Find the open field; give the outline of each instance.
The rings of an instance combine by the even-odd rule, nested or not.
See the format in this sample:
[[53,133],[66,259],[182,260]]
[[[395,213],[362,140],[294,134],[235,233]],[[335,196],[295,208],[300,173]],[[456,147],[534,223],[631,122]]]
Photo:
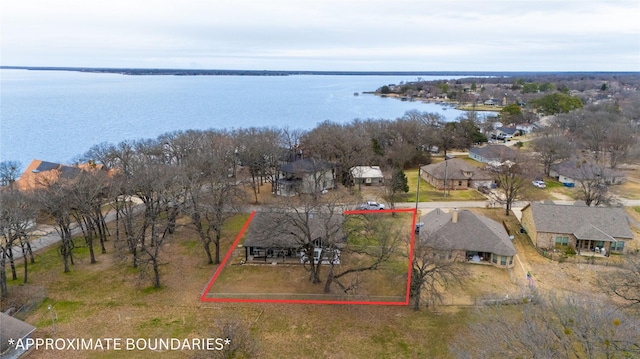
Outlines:
[[[218,321],[230,318],[248,327],[251,336],[259,345],[259,358],[306,357],[348,358],[357,357],[447,357],[446,338],[454,335],[457,327],[463,325],[468,314],[465,310],[439,315],[427,310],[416,313],[404,307],[239,303],[203,303],[199,301],[200,294],[216,267],[207,265],[199,243],[191,229],[179,227],[176,235],[163,252],[162,280],[163,286],[160,290],[148,287],[148,282],[139,280],[138,272],[112,253],[98,255],[98,264],[90,265],[86,248],[77,249],[76,262],[70,273],[64,274],[55,249],[50,249],[37,254],[37,263],[31,267],[30,285],[47,287],[47,299],[27,317],[26,321],[38,327],[33,337],[40,338],[179,338],[212,337],[219,335]],[[53,351],[38,351],[35,358],[121,358],[129,354],[115,351],[94,352]],[[197,352],[163,352],[142,351],[134,353],[136,358],[192,358]],[[222,248],[228,248],[233,240],[232,230],[239,230],[245,217],[232,222]],[[17,281],[10,281],[10,291],[19,286]],[[50,304],[54,313],[55,328],[51,322]]]

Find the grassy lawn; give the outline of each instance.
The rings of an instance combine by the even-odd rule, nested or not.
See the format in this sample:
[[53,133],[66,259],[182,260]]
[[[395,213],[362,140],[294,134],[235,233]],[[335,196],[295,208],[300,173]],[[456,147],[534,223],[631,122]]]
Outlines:
[[[61,261],[55,247],[38,253],[36,263],[30,267],[30,286],[46,287],[46,299],[24,319],[37,327],[32,336],[36,338],[183,338],[216,337],[220,334],[218,320],[229,318],[248,327],[252,338],[258,342],[258,358],[304,357],[451,358],[446,344],[469,319],[471,310],[441,308],[438,315],[427,309],[416,313],[407,307],[242,303],[203,303],[199,301],[200,293],[217,267],[206,263],[206,259],[194,230],[179,226],[174,237],[165,244],[162,255],[162,288],[154,289],[149,286],[149,278],[140,279],[138,270],[132,269],[128,259],[114,254],[112,241],[107,244],[108,254],[97,254],[98,264],[89,264],[87,248],[78,248],[74,251],[76,262],[69,273],[63,273]],[[131,357],[132,353],[110,351],[40,352],[34,358],[114,358]],[[147,350],[135,352],[135,358],[176,358],[193,357],[201,353],[195,351],[159,353]],[[223,251],[229,247],[246,219],[246,215],[233,218],[223,241]],[[18,281],[9,280],[10,292],[14,293],[22,280],[20,271]],[[381,283],[394,283],[387,278],[371,278]],[[242,267],[244,271],[255,271],[256,267]],[[54,313],[55,331],[50,316]],[[399,268],[390,268],[391,274]]]
[[[290,259],[286,261],[282,259],[270,258],[265,261],[261,259],[241,264],[241,260],[246,256],[243,249],[236,250],[230,262],[225,267],[209,292],[207,297],[218,298],[284,299],[363,301],[386,301],[403,302],[405,297],[408,266],[407,242],[410,237],[412,216],[406,213],[392,215],[386,213],[369,215],[369,220],[384,223],[383,227],[399,231],[401,240],[396,251],[389,261],[381,264],[377,270],[360,272],[344,276],[339,280],[346,285],[358,282],[357,288],[346,294],[335,285],[330,293],[324,293],[324,278],[329,268],[328,264],[321,267],[322,284],[311,284],[308,279],[309,274],[300,263]],[[334,273],[339,274],[347,270],[368,267],[374,260],[367,254],[374,254],[379,250],[381,245],[377,238],[357,229],[359,215],[352,215],[345,223],[346,230],[350,235],[346,247],[342,249],[341,264],[334,266]]]
[[[311,357],[350,358],[454,358],[447,347],[451,339],[458,337],[464,328],[476,319],[472,305],[475,299],[504,297],[505,293],[516,294],[519,289],[509,281],[509,272],[492,266],[467,264],[471,273],[463,285],[448,288],[441,306],[416,312],[405,306],[338,305],[246,303],[203,303],[199,301],[200,294],[217,268],[214,264],[208,266],[196,233],[187,226],[179,226],[175,234],[163,247],[161,273],[163,286],[159,289],[150,288],[148,278],[139,279],[139,270],[132,269],[128,258],[116,255],[111,240],[107,246],[108,254],[97,254],[98,264],[89,264],[87,248],[79,242],[75,254],[76,263],[68,274],[62,273],[61,261],[54,248],[38,253],[36,263],[31,266],[29,285],[46,288],[46,299],[24,319],[37,327],[32,338],[207,338],[221,336],[219,320],[230,319],[248,328],[249,337],[257,342],[258,350],[254,357],[267,358]],[[146,350],[133,353],[121,351],[40,351],[32,356],[40,358],[158,358],[210,357],[212,353],[167,351],[162,353]],[[283,274],[279,266],[237,266],[237,272],[223,273],[221,284],[246,286],[248,276],[258,275],[264,282],[253,285],[268,287],[279,281],[276,277]],[[516,216],[505,216],[502,209],[477,209],[472,210],[500,222],[504,221],[513,234],[518,248],[526,248],[529,263],[539,262],[548,266],[547,259],[537,256],[526,235],[519,233]],[[378,290],[387,291],[400,280],[382,276],[385,272],[394,275],[407,270],[398,261],[379,272],[381,276],[369,278],[376,284],[391,286]],[[248,216],[242,215],[230,220],[223,241],[223,253],[229,248]],[[531,267],[539,286],[551,282],[551,275],[565,272],[571,268],[565,263],[551,266],[546,277],[541,272],[543,267]],[[300,280],[304,285],[311,286],[306,279],[306,272],[286,271],[287,280]],[[9,280],[11,294],[17,292],[22,278],[21,272],[17,281]],[[628,211],[640,217],[640,206]],[[574,280],[574,286],[587,282]],[[561,284],[566,284],[566,277],[561,277]]]
[[[443,201],[481,201],[486,200],[486,197],[474,190],[470,190],[448,191],[446,198],[444,196],[444,192],[437,189],[428,183],[421,179],[420,180],[420,193],[419,200],[420,202]],[[418,178],[418,170],[415,169],[404,170],[408,180],[409,188],[409,192],[400,196],[399,197],[398,202],[415,202]]]
[[546,199],[557,200],[572,200],[576,198],[576,189],[566,187],[560,182],[552,178],[548,177],[544,179],[546,186],[547,187],[543,189],[535,187],[532,185],[527,185],[523,194],[523,199],[530,201],[541,201]]
[[619,185],[610,186],[611,192],[623,198],[634,200],[640,199],[640,183],[636,182],[629,181],[625,181],[623,184]]

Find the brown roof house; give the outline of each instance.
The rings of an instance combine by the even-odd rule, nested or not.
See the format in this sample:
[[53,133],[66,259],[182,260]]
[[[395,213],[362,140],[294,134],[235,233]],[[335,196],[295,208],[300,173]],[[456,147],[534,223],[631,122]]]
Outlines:
[[310,194],[322,192],[326,190],[335,188],[335,167],[330,163],[322,160],[310,158],[307,158],[284,164],[280,167],[280,175],[277,181],[276,194],[283,196],[293,196],[301,194]]
[[421,245],[431,248],[443,258],[447,258],[451,260],[467,261],[491,264],[498,267],[509,268],[513,267],[513,258],[516,253],[510,237],[502,224],[468,210],[454,210],[449,213],[436,209],[421,217],[421,226],[419,232],[419,238]]
[[421,178],[423,179],[438,189],[444,189],[446,179],[446,188],[450,190],[467,189],[469,188],[476,189],[481,186],[491,187],[494,182],[493,178],[490,173],[472,165],[461,159],[454,158],[442,162],[421,167]]
[[312,213],[304,213],[256,212],[249,226],[244,243],[246,261],[256,261],[261,260],[271,262],[302,262],[307,258],[305,248],[309,243],[313,246],[315,263],[322,257],[324,263],[329,263],[329,260],[333,260],[333,264],[340,264],[340,250],[347,241],[343,231],[344,216],[340,213],[331,214],[322,212]]
[[57,181],[61,178],[68,179],[72,179],[78,176],[82,170],[80,167],[69,166],[40,160],[33,160],[24,172],[15,183],[18,189],[25,190],[42,187],[46,183],[52,183]]
[[628,218],[623,208],[594,207],[586,206],[583,202],[579,202],[575,205],[559,205],[548,202],[543,203],[535,202],[523,207],[521,224],[537,247],[543,249],[566,248],[570,247],[582,253],[596,252],[606,254],[611,252],[618,253],[624,253],[626,249],[625,243],[633,238],[629,223]]

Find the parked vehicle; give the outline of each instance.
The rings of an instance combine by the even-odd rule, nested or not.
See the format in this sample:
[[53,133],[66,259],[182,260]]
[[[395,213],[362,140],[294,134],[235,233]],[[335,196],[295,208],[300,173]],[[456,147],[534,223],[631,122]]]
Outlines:
[[368,201],[368,202],[361,204],[359,204],[356,208],[359,210],[381,210],[385,209],[385,205],[374,201]]
[[532,181],[533,186],[537,187],[538,188],[546,188],[546,185],[544,181],[538,180],[534,180],[536,181]]

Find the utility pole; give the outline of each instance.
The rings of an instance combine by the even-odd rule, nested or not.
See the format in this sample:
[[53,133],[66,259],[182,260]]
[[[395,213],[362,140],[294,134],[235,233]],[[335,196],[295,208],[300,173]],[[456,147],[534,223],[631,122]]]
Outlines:
[[54,333],[54,337],[58,338],[57,337],[57,331],[54,316],[53,310],[51,305],[48,305],[48,309],[50,312],[52,324],[53,329]]
[[416,216],[418,212],[419,194],[420,189],[421,173],[421,165],[419,165],[418,168],[418,173],[416,198],[416,203],[415,207],[416,211]]
[[447,188],[448,164],[446,156],[445,157],[445,169],[444,186],[444,198],[446,198],[447,194]]

